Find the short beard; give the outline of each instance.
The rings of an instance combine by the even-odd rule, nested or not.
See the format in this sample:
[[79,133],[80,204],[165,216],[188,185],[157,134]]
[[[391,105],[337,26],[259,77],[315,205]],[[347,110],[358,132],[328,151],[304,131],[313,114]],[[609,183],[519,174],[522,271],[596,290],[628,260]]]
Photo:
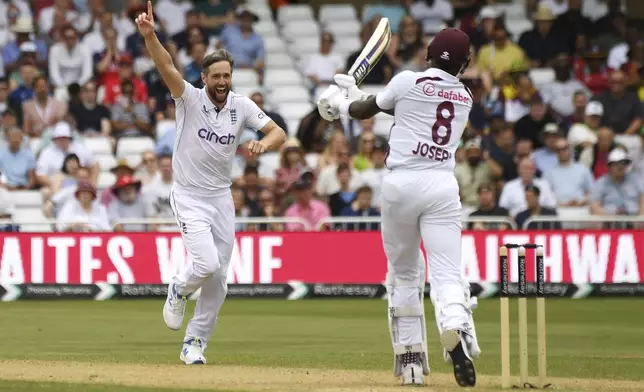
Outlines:
[[211,87],[213,88],[208,88],[208,93],[213,100],[217,103],[225,103],[228,95],[230,91],[230,87],[226,87],[226,92],[223,99],[221,101],[218,97],[218,95],[216,92],[216,87]]

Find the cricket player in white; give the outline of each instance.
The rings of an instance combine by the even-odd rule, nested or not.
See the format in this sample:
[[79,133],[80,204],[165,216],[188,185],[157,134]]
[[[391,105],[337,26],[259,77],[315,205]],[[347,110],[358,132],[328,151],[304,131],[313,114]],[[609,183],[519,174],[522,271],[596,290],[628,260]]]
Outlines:
[[258,129],[266,135],[262,140],[251,142],[248,148],[252,154],[261,154],[267,150],[279,148],[286,139],[285,132],[248,98],[231,92],[233,57],[225,50],[218,50],[206,56],[202,69],[202,78],[205,88],[197,89],[184,80],[173,64],[170,55],[163,47],[156,36],[151,4],[148,0],[148,12],[138,16],[135,21],[153,60],[176,102],[177,133],[173,155],[173,172],[174,182],[170,198],[172,208],[182,232],[182,237],[187,253],[186,268],[174,278],[168,287],[168,295],[163,311],[164,321],[171,330],[181,330],[187,297],[201,287],[201,293],[196,305],[194,316],[188,324],[180,357],[186,364],[204,364],[206,360],[203,353],[217,321],[217,316],[227,294],[226,279],[234,243],[235,214],[230,187],[230,172],[243,128]]
[[458,187],[454,172],[455,162],[454,155],[468,120],[473,101],[470,91],[459,81],[458,76],[469,65],[470,43],[466,34],[458,29],[444,29],[429,44],[427,58],[430,68],[422,72],[405,71],[395,76],[383,91],[374,96],[368,96],[357,88],[353,76],[335,75],[336,83],[325,92],[318,104],[321,115],[329,121],[345,114],[355,119],[367,119],[382,111],[394,115],[395,121],[390,133],[389,148],[386,164],[389,170],[381,184],[382,234],[384,248],[388,261],[387,288],[389,296],[389,324],[394,352],[394,374],[402,378],[403,385],[422,385],[429,371],[423,298],[425,279],[425,262],[420,251],[421,239],[428,258],[431,295],[445,359],[453,364],[455,379],[460,386],[474,386],[476,381],[473,359],[480,355],[472,315],[475,301],[470,299],[469,283],[464,279],[461,270],[461,206]]

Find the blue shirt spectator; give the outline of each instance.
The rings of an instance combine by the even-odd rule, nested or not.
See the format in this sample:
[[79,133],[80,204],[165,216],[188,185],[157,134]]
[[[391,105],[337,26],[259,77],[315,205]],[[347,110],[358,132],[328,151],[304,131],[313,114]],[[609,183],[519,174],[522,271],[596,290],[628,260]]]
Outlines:
[[263,62],[265,55],[264,42],[261,36],[254,32],[252,28],[252,23],[258,20],[257,16],[247,10],[243,10],[238,16],[239,23],[231,24],[226,25],[222,31],[220,36],[220,40],[226,49],[231,52],[235,60],[235,65],[243,67],[263,67]]
[[5,44],[5,45],[2,49],[2,57],[5,64],[13,64],[17,63],[20,58],[21,54],[21,44],[29,42],[35,46],[37,59],[40,62],[46,61],[48,54],[48,48],[46,43],[39,39],[35,39],[37,40],[23,42],[15,41],[11,41]]
[[171,155],[173,151],[176,134],[176,128],[166,132],[157,142],[155,149],[155,155]]
[[[355,193],[355,197],[354,202],[344,208],[340,215],[346,217],[376,217],[380,216],[380,211],[372,206],[372,191],[370,187],[366,186],[361,186]],[[345,230],[353,231],[358,230],[362,231],[367,230],[380,230],[380,224],[375,222],[373,223],[368,223],[351,223],[347,224]]]
[[573,207],[587,205],[593,185],[593,177],[588,168],[578,163],[573,162],[572,157],[572,152],[570,146],[566,140],[562,138],[557,143],[556,148],[559,162],[544,174],[544,179],[551,185],[559,206]]
[[554,166],[558,163],[558,155],[555,146],[561,137],[558,125],[554,123],[548,123],[543,127],[544,143],[545,147],[537,149],[533,155],[533,159],[538,171],[544,173]]
[[610,152],[608,159],[609,173],[599,178],[596,183],[591,196],[591,213],[598,215],[636,215],[644,213],[644,184],[637,178],[637,174],[632,172],[627,173],[626,169],[630,162],[624,150],[617,148]]
[[35,176],[36,158],[33,152],[22,144],[24,135],[20,128],[14,127],[5,131],[7,134],[8,146],[0,151],[0,171],[5,175],[8,189],[32,189],[35,185]]

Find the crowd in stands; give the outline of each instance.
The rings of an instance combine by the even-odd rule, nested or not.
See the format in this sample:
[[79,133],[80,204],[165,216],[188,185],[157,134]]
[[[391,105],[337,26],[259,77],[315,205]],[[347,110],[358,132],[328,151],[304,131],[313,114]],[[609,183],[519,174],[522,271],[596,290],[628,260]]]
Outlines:
[[[472,61],[460,79],[471,90],[474,101],[469,123],[456,156],[456,173],[465,214],[512,219],[520,228],[531,216],[555,216],[564,211],[585,215],[644,216],[644,37],[628,16],[621,0],[533,0],[504,2],[492,0],[404,0],[398,4],[375,4],[353,12],[362,18],[355,28],[320,28],[316,21],[280,21],[280,14],[292,18],[304,6],[283,1],[236,3],[229,0],[156,0],[154,5],[157,33],[187,81],[201,88],[201,60],[215,48],[225,47],[235,56],[235,73],[254,76],[257,89],[239,89],[234,77],[234,91],[246,94],[291,136],[280,152],[260,157],[248,155],[246,144],[263,136],[253,129],[243,130],[232,171],[235,212],[239,218],[296,217],[314,229],[326,217],[378,217],[380,180],[386,172],[387,119],[324,121],[311,103],[337,72],[346,72],[362,50],[343,37],[354,33],[357,43],[365,44],[382,16],[390,19],[393,35],[386,54],[366,78],[366,87],[376,92],[400,71],[424,71],[427,43],[444,26],[458,26],[472,38]],[[33,190],[42,196],[42,217],[57,219],[54,231],[137,231],[175,228],[169,195],[172,182],[172,149],[176,133],[175,103],[153,63],[132,21],[147,8],[142,0],[8,0],[0,3],[0,221],[15,216],[13,193]],[[306,28],[316,28],[315,50],[297,57],[297,70],[307,88],[284,92],[270,73],[283,58],[272,37],[264,37],[265,26],[279,26],[280,39],[288,40]],[[303,230],[303,224],[249,224],[240,219],[237,230]],[[471,229],[505,228],[505,224],[473,223]],[[19,231],[18,223],[0,223],[0,230]],[[143,224],[119,221],[158,219],[166,222]],[[377,229],[378,225],[356,224],[353,229]],[[290,96],[287,105],[275,101],[280,94]],[[291,121],[302,106],[306,110]],[[272,12],[258,12],[270,6]]]

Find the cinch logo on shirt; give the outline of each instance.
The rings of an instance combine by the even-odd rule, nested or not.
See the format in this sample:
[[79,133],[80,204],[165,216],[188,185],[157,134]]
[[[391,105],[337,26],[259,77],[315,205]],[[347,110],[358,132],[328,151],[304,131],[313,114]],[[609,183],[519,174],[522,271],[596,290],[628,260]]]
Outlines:
[[225,145],[229,145],[234,143],[235,139],[235,135],[233,134],[224,135],[220,135],[203,128],[198,130],[198,136],[202,139],[209,141],[213,141],[218,144]]
[[455,93],[452,91],[450,91],[441,90],[438,92],[438,96],[449,100],[462,102],[467,103],[470,101],[470,97],[459,93]]

